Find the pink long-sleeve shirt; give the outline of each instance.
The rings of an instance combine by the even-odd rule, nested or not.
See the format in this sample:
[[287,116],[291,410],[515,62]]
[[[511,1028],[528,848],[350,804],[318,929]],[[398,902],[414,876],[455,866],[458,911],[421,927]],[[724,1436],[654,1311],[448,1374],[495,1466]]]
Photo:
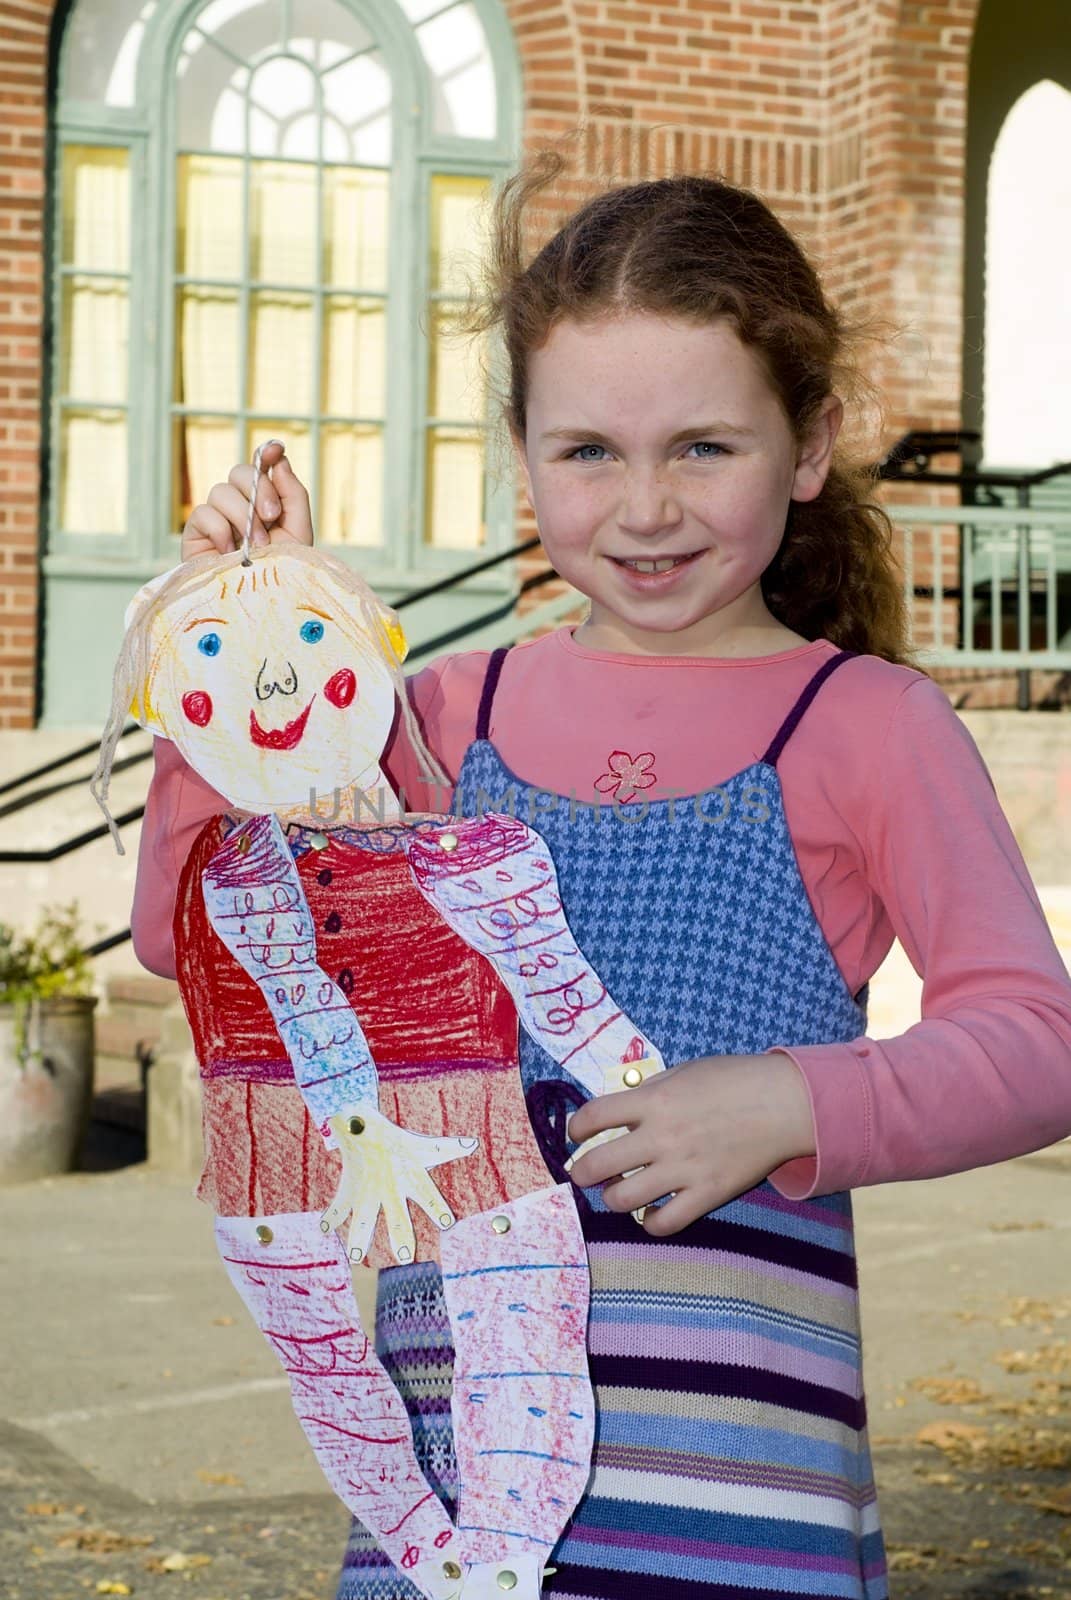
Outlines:
[[[924,673],[861,655],[825,680],[777,761],[787,817],[805,890],[849,991],[856,993],[881,964],[896,936],[923,980],[921,1021],[893,1039],[799,1046],[789,1037],[771,1043],[791,1057],[807,1082],[817,1155],[790,1161],[769,1175],[774,1186],[793,1200],[891,1180],[936,1176],[1013,1157],[1071,1134],[1071,983],[982,756],[942,691]],[[622,655],[590,650],[563,629],[511,650],[495,697],[490,734],[505,764],[522,782],[582,800],[628,804],[713,788],[760,758],[803,687],[836,648],[824,639],[769,656],[734,659]],[[171,923],[178,875],[198,830],[227,803],[188,767],[171,744],[158,739],[140,851],[132,924],[136,954],[151,971],[174,975]],[[410,679],[410,695],[428,745],[454,781],[475,724],[488,653],[475,651],[440,658]],[[450,797],[429,787],[399,719],[384,765],[410,810],[443,810]]]

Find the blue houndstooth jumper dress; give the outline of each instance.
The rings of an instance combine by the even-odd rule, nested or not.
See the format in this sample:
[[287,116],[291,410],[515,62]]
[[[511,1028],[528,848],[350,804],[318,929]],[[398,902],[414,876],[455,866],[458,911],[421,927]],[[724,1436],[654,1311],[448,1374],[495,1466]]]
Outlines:
[[[571,1600],[887,1600],[886,1566],[867,1438],[851,1202],[847,1191],[794,1203],[765,1182],[668,1238],[652,1239],[630,1217],[608,1211],[597,1188],[576,1192],[593,1275],[588,1355],[598,1411],[590,1484],[550,1561],[544,1592]],[[505,650],[490,660],[475,734],[458,777],[456,812],[511,811],[538,826],[553,854],[569,926],[614,997],[672,1065],[701,1056],[760,1053],[773,1046],[847,1042],[866,1032],[866,988],[850,994],[808,900],[787,824],[776,762],[826,678],[855,655],[841,650],[813,674],[760,760],[698,797],[595,808],[530,788],[506,767],[489,737],[493,699]],[[451,1341],[437,1266],[420,1263],[380,1273],[376,1343],[411,1412],[418,1457],[452,1512],[457,1491],[450,1422]],[[529,1115],[548,1166],[560,1181],[568,1152],[565,1121],[586,1096],[564,1070],[522,1032],[521,1063]],[[337,1600],[419,1600],[355,1523],[346,1554]]]

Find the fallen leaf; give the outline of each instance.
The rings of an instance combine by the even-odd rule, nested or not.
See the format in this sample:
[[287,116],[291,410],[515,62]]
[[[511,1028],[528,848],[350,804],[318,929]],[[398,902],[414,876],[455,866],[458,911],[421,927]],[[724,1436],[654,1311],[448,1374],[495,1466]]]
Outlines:
[[196,1476],[205,1484],[228,1486],[243,1486],[243,1480],[238,1475],[228,1472],[214,1472],[203,1469],[198,1469]]
[[61,1514],[67,1509],[63,1504],[52,1502],[34,1502],[23,1507],[25,1514],[40,1516],[52,1516]]
[[975,1455],[983,1449],[988,1436],[984,1428],[958,1421],[935,1421],[922,1426],[915,1435],[918,1443],[931,1445],[951,1455],[961,1457]]
[[124,1583],[116,1581],[101,1580],[96,1583],[96,1594],[130,1596],[134,1592],[131,1587]]
[[62,1548],[74,1548],[101,1554],[113,1553],[148,1546],[154,1542],[153,1536],[122,1535],[111,1530],[86,1528],[72,1531],[56,1538],[55,1543]]
[[1052,1490],[1042,1499],[1035,1500],[1031,1502],[1043,1511],[1063,1517],[1071,1517],[1071,1486],[1064,1486]]
[[1000,1351],[991,1358],[1008,1373],[1042,1372],[1052,1377],[1071,1372],[1071,1342],[1057,1341],[1030,1351],[1022,1349]]
[[886,1547],[887,1566],[890,1571],[932,1570],[936,1565],[939,1552],[935,1547]]
[[967,1378],[924,1377],[911,1380],[910,1387],[925,1395],[938,1405],[965,1405],[982,1402],[990,1398],[975,1380]]
[[211,1320],[214,1326],[228,1327],[235,1325],[235,1318],[228,1315],[222,1315]]
[[182,1572],[210,1565],[213,1557],[203,1554],[188,1554],[180,1552],[174,1552],[161,1560],[160,1569],[165,1572]]

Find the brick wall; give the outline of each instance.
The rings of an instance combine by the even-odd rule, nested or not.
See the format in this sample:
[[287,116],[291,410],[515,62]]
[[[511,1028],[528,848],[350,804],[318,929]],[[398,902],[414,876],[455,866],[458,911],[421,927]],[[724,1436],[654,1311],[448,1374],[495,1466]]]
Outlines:
[[[544,237],[560,215],[602,183],[689,169],[715,171],[758,188],[811,245],[843,305],[854,314],[886,317],[899,333],[871,356],[871,372],[887,394],[886,439],[911,426],[956,426],[959,421],[963,208],[968,60],[976,0],[503,0],[520,52],[525,84],[525,146],[530,150],[584,125],[562,193],[533,218],[533,233]],[[17,0],[0,8],[0,292],[0,474],[0,725],[26,725],[32,720],[41,406],[41,267],[48,0]],[[519,533],[534,531],[529,511],[520,507]]]
[[39,481],[41,457],[42,355],[41,340],[47,56],[52,0],[5,0],[0,9],[0,727],[19,728],[33,725],[38,587],[37,582]]

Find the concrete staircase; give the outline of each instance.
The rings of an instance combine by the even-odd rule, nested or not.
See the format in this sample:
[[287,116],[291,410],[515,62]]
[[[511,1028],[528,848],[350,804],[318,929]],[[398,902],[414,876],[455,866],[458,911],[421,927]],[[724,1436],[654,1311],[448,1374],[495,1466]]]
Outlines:
[[178,1000],[178,986],[172,981],[144,974],[114,976],[105,984],[104,1002],[97,1013],[95,1090],[92,1121],[146,1137],[147,1087],[159,1049],[165,1014]]

